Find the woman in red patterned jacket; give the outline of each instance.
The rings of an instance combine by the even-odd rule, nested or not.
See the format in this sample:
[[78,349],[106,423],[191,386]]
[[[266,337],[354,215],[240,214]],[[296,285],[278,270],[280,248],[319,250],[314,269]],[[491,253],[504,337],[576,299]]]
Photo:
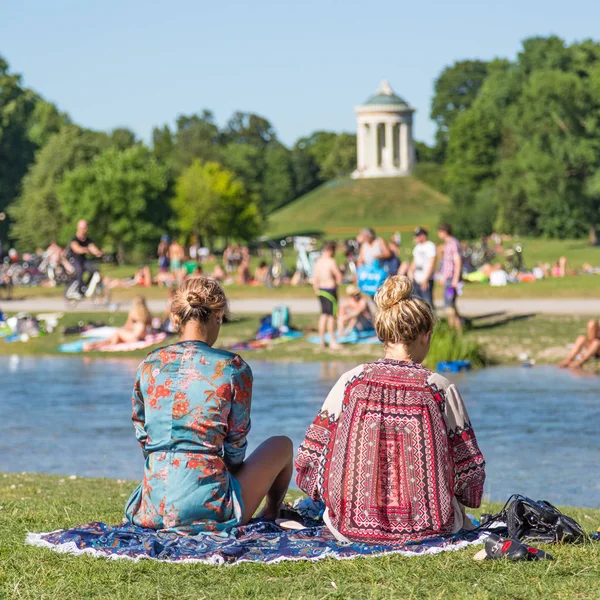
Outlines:
[[429,350],[435,319],[428,303],[412,297],[412,284],[408,278],[397,276],[387,279],[374,298],[379,310],[373,321],[378,335],[385,347],[385,358],[358,367],[344,374],[332,389],[317,417],[309,428],[296,457],[297,485],[312,498],[323,501],[326,506],[324,520],[338,540],[383,544],[399,544],[473,527],[465,514],[464,506],[480,507],[485,477],[485,462],[476,440],[465,406],[456,386],[445,378],[421,366]]

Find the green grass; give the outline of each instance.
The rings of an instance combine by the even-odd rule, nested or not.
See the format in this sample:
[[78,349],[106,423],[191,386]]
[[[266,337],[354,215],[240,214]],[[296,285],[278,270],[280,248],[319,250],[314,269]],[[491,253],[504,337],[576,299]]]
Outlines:
[[[440,360],[469,359],[477,366],[486,362],[496,364],[521,362],[520,354],[526,354],[540,363],[556,363],[567,354],[566,345],[573,342],[577,335],[584,332],[588,318],[583,316],[556,316],[552,315],[524,316],[499,314],[473,320],[462,337],[457,337],[441,323],[434,337],[431,351],[426,364],[433,369]],[[339,351],[322,350],[316,345],[308,343],[305,338],[272,345],[265,349],[239,352],[250,362],[259,360],[304,362],[311,361],[342,361],[355,364],[373,360],[383,355],[382,345],[346,345]],[[49,335],[34,338],[25,343],[7,343],[0,339],[0,355],[57,355],[58,344],[74,339],[78,336],[64,336],[61,332],[63,327],[87,321],[103,321],[110,325],[120,326],[127,317],[122,313],[66,313],[60,323],[59,330]],[[229,347],[238,342],[253,338],[257,329],[260,315],[246,315],[223,327],[217,346]],[[293,326],[306,330],[307,335],[313,335],[317,322],[317,315],[293,315]],[[150,349],[144,349],[129,353],[85,353],[91,357],[126,357],[143,358]],[[587,369],[594,370],[599,366],[592,363]]]
[[361,180],[339,179],[326,183],[276,212],[269,219],[268,234],[274,236],[321,231],[334,238],[340,239],[355,236],[360,228],[367,226],[377,228],[388,237],[395,231],[412,231],[417,225],[433,228],[438,224],[439,214],[448,207],[449,201],[447,197],[416,178],[406,177],[400,178],[366,179]]
[[[247,564],[230,567],[164,564],[151,562],[110,561],[86,556],[74,557],[23,544],[27,532],[49,531],[98,520],[117,524],[122,518],[125,502],[136,482],[9,473],[0,476],[0,598],[13,600],[40,599],[78,600],[84,598],[135,600],[166,599],[279,599],[283,600],[436,598],[443,599],[579,599],[600,597],[600,543],[541,547],[553,554],[555,560],[546,562],[511,563],[504,561],[475,562],[472,557],[480,547],[432,556],[410,558],[395,556],[344,561],[326,560],[318,563],[300,562],[275,565]],[[600,510],[569,508],[565,512],[575,518],[591,533],[600,523]],[[484,503],[481,512],[497,512],[501,505]]]

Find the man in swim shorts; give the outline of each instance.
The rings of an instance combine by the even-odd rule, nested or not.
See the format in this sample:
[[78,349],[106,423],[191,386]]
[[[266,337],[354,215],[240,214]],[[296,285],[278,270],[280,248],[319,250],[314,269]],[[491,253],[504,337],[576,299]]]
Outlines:
[[313,277],[313,287],[321,305],[321,313],[318,326],[322,349],[326,346],[325,339],[325,333],[329,332],[329,347],[334,350],[342,347],[336,342],[334,330],[338,307],[337,288],[342,282],[342,274],[335,260],[336,242],[326,242],[322,255],[315,262]]

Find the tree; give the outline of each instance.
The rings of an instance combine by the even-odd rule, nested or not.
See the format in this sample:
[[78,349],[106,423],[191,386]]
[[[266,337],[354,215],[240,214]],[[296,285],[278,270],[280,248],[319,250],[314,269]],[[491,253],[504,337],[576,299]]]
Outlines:
[[265,152],[258,146],[247,143],[235,143],[231,142],[224,147],[221,152],[221,161],[224,167],[233,172],[243,182],[246,189],[255,203],[259,204],[263,191],[263,179],[265,167]]
[[137,143],[136,137],[133,131],[127,128],[121,127],[113,129],[110,135],[111,145],[112,145],[119,150],[124,150],[131,147]]
[[[67,120],[65,116],[60,114],[54,106],[44,101],[32,91],[21,86],[21,75],[10,74],[8,64],[0,55],[0,212],[4,212],[18,196],[22,179],[33,161],[36,150]],[[9,220],[2,220],[0,224],[0,237],[4,236],[9,225]]]
[[435,82],[434,87],[434,96],[430,116],[437,124],[438,128],[436,136],[437,145],[442,154],[448,140],[448,132],[459,114],[472,106],[484,81],[488,74],[488,63],[478,60],[458,61],[451,66],[445,68]]
[[319,167],[314,156],[305,148],[299,147],[297,143],[292,151],[291,159],[295,186],[294,193],[294,197],[298,197],[310,191],[316,187],[322,182],[319,176]]
[[60,235],[68,220],[64,214],[58,198],[57,189],[66,174],[80,165],[86,165],[96,156],[109,146],[110,140],[106,134],[86,130],[74,125],[67,125],[51,137],[46,145],[37,152],[34,163],[23,180],[21,195],[9,209],[9,213],[14,221],[10,233],[25,247],[34,248],[47,246],[53,241],[67,242],[67,238]]
[[325,179],[332,179],[337,177],[346,176],[356,169],[357,161],[357,143],[355,134],[342,133],[336,135],[330,152],[323,161],[321,165],[321,176]]
[[466,223],[488,222],[493,211],[497,211],[496,227],[505,232],[563,237],[581,237],[588,231],[593,241],[600,222],[600,76],[600,45],[589,41],[568,46],[558,37],[526,39],[516,62],[508,66],[500,60],[489,63],[487,76],[471,106],[460,111],[450,127],[445,167],[446,179],[456,220]]
[[253,145],[262,148],[264,148],[271,143],[276,141],[276,134],[274,128],[268,120],[258,115],[251,113],[235,112],[228,122],[224,130],[223,135],[224,140],[228,143],[240,143]]
[[145,146],[138,144],[122,151],[110,146],[86,165],[82,165],[67,173],[59,189],[59,198],[62,209],[69,222],[69,230],[73,227],[78,219],[85,219],[90,222],[93,236],[99,245],[115,249],[122,253],[136,247],[149,248],[164,231],[170,216],[169,204],[165,197],[168,181],[167,169],[158,163]]
[[215,124],[212,112],[205,110],[199,115],[195,114],[189,116],[181,115],[177,118],[175,134],[171,134],[170,129],[165,125],[162,130],[155,128],[153,135],[155,155],[160,158],[163,163],[168,165],[176,174],[180,173],[196,159],[207,161],[218,161],[220,157],[220,134],[218,126]]
[[283,145],[277,143],[269,146],[265,152],[265,166],[261,207],[265,215],[268,214],[292,201],[295,197],[294,190],[293,167],[290,151]]
[[250,241],[259,234],[262,227],[262,221],[258,207],[249,199],[243,183],[231,172],[214,162],[203,162],[197,159],[178,177],[175,186],[175,195],[172,204],[178,227],[182,234],[188,235],[197,234],[212,247],[216,236]]

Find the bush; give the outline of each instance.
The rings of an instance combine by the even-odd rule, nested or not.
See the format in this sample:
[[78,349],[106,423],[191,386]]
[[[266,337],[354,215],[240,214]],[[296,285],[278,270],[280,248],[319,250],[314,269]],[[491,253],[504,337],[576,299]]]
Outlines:
[[430,350],[424,365],[433,370],[435,369],[438,362],[458,360],[467,360],[471,362],[472,366],[476,368],[484,366],[489,362],[482,346],[476,341],[466,339],[463,334],[449,327],[446,321],[439,321],[434,331]]

